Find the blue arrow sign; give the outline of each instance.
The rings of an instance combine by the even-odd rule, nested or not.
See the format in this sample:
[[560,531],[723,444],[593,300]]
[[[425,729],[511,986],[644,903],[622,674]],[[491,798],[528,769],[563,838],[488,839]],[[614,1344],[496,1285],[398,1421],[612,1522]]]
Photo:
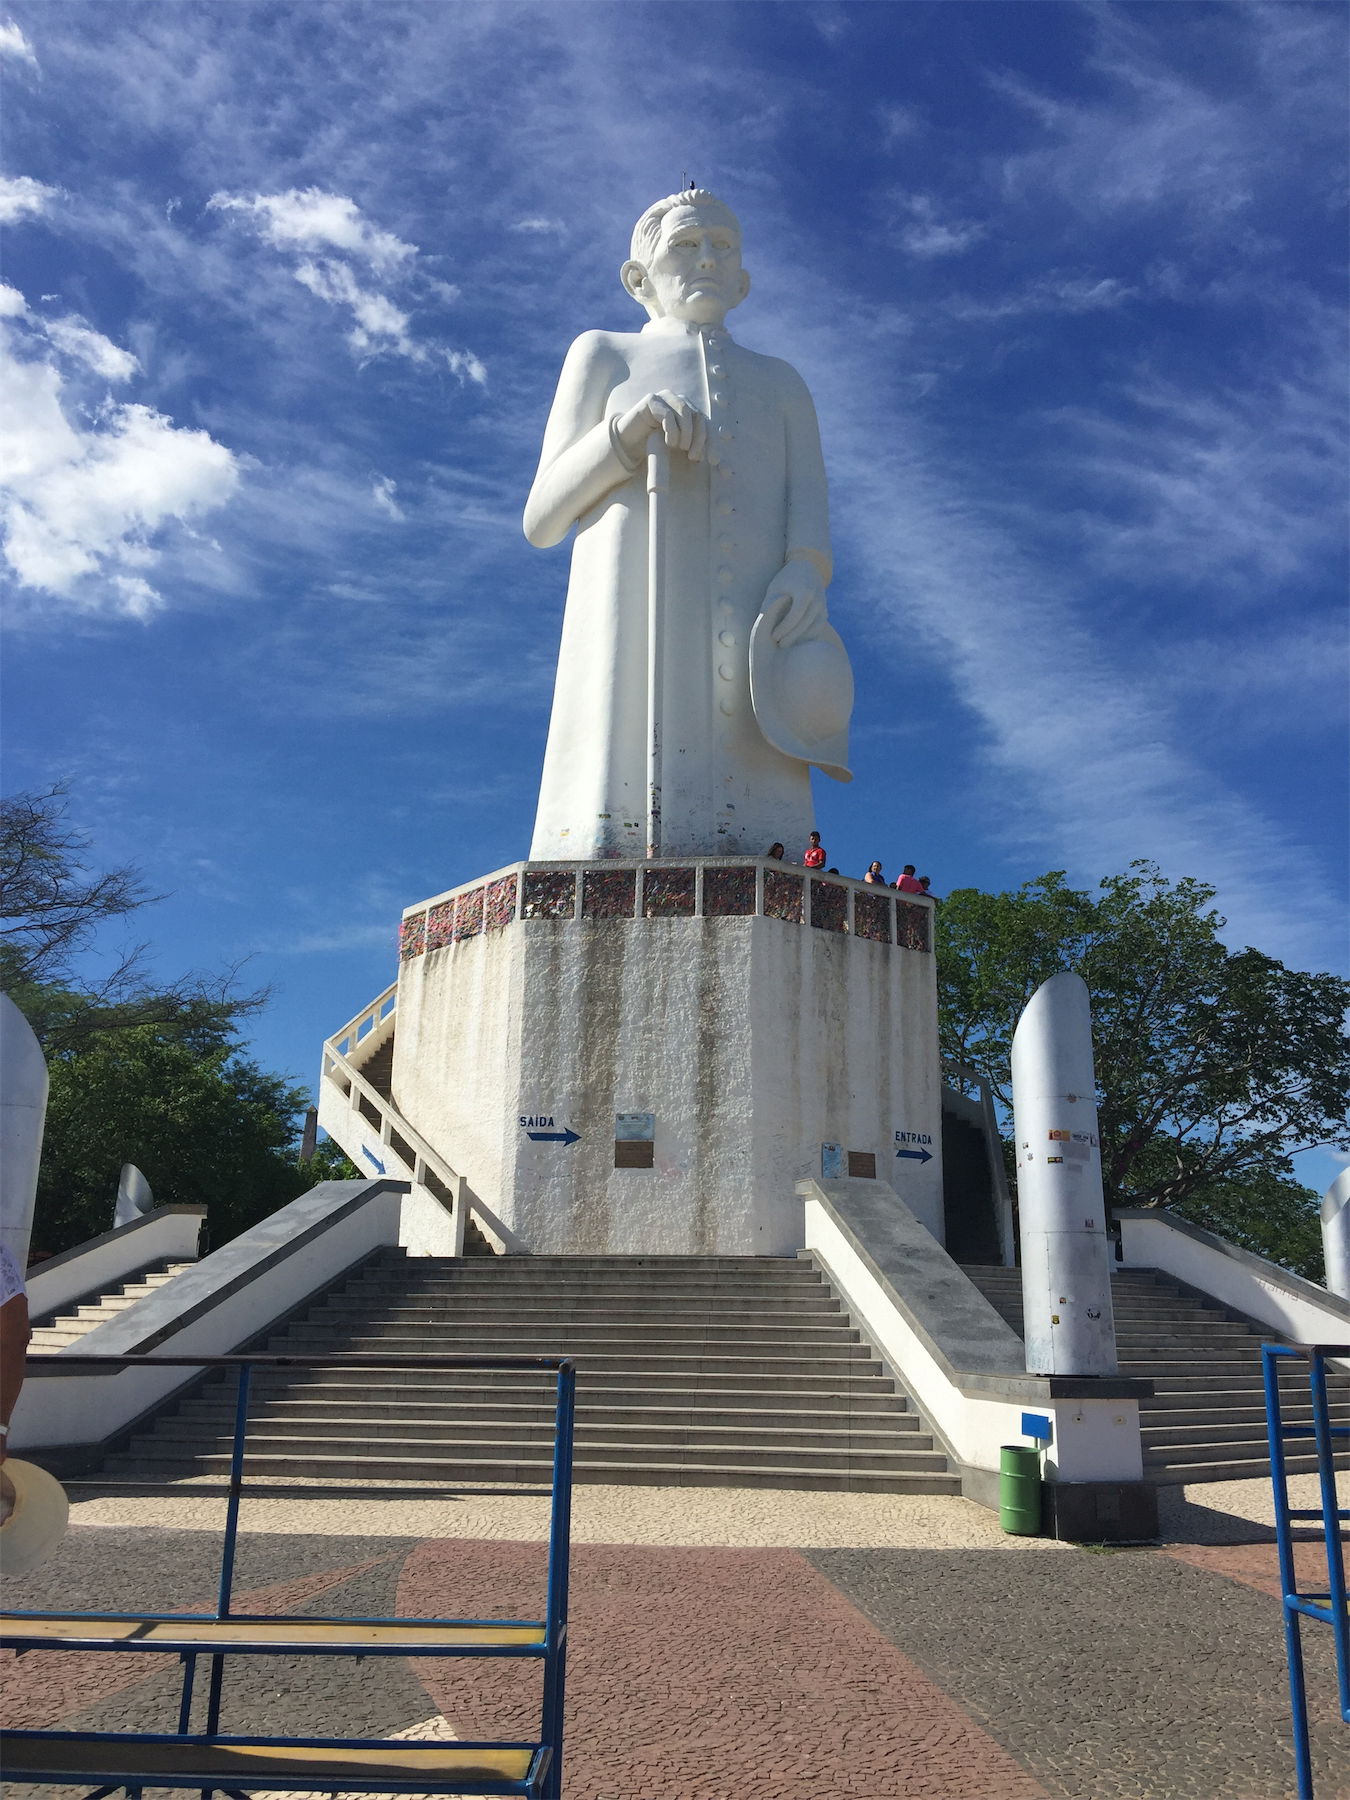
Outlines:
[[527,1136],[533,1141],[568,1145],[579,1141],[579,1135],[568,1128],[562,1131],[528,1131]]
[[362,1154],[368,1158],[376,1170],[382,1174],[385,1172],[386,1165],[377,1158],[374,1153],[367,1147],[362,1145]]
[[897,1158],[918,1160],[923,1164],[932,1159],[931,1154],[927,1149],[915,1150],[901,1149],[896,1152]]

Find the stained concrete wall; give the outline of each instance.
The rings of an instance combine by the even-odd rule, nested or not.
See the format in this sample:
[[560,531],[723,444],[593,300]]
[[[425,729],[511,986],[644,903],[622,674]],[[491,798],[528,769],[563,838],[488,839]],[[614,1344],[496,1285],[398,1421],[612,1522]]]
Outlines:
[[[787,1254],[804,1243],[798,1179],[820,1174],[822,1143],[875,1154],[878,1175],[891,1181],[923,1224],[941,1238],[940,1092],[934,961],[927,953],[763,916],[602,919],[526,919],[415,957],[401,969],[393,1075],[394,1102],[413,1127],[466,1176],[473,1191],[535,1252]],[[655,1114],[653,1168],[614,1168],[615,1115]],[[928,1135],[932,1161],[896,1158],[896,1131]]]

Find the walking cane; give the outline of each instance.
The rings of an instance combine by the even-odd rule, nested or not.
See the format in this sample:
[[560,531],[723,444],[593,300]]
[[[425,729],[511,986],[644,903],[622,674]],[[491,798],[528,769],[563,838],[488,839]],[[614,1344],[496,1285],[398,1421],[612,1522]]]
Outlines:
[[648,723],[646,778],[647,794],[647,858],[660,856],[662,839],[662,722],[663,700],[663,628],[664,624],[670,451],[660,428],[649,439],[647,459],[648,531],[647,629],[647,701]]

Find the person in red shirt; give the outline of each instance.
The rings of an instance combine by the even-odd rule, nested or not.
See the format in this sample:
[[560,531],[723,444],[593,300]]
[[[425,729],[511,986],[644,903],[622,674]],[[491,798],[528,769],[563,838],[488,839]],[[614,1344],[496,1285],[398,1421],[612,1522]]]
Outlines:
[[919,893],[923,891],[920,884],[915,875],[915,865],[907,864],[895,884],[896,889],[905,893]]
[[821,845],[819,832],[814,831],[810,833],[809,845],[804,855],[804,865],[809,868],[823,868],[826,863],[826,852]]

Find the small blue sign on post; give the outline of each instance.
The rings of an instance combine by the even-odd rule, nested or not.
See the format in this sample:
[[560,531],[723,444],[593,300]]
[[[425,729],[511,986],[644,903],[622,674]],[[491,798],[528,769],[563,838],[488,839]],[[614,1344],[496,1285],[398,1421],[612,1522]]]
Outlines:
[[1052,1422],[1049,1416],[1025,1412],[1021,1416],[1021,1430],[1023,1435],[1043,1443],[1051,1441],[1053,1434]]

